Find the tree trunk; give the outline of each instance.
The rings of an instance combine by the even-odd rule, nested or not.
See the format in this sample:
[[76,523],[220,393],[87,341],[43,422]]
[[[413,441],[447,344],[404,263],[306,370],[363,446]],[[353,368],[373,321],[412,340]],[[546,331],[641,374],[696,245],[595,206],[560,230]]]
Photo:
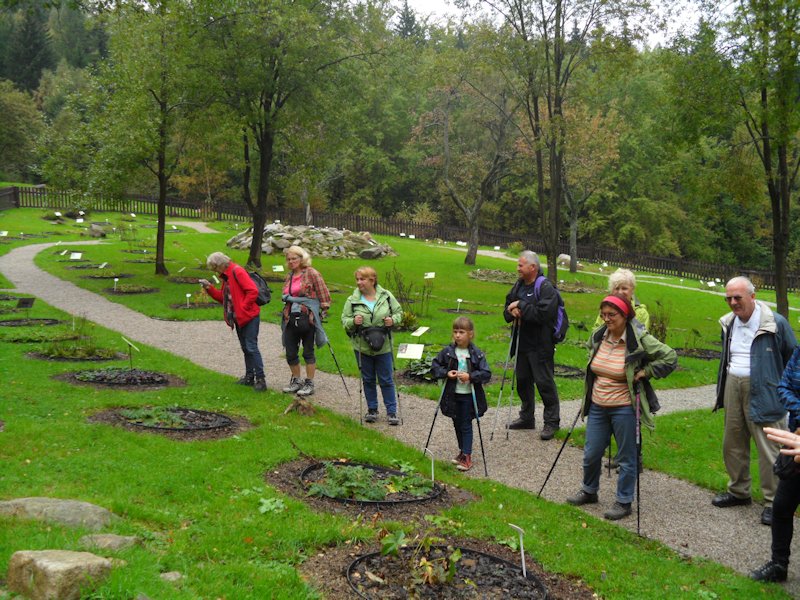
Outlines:
[[468,220],[469,237],[468,244],[468,248],[464,263],[467,265],[475,265],[479,242],[479,222],[476,214]]
[[271,128],[270,117],[266,116],[262,127],[259,142],[260,157],[259,170],[259,181],[257,193],[257,201],[253,213],[253,235],[247,265],[256,268],[261,268],[261,258],[263,234],[267,219],[267,205],[274,146],[274,135]]
[[303,188],[301,194],[301,204],[303,208],[305,219],[305,225],[310,227],[313,223],[313,216],[310,205],[308,201],[308,183],[307,179],[303,179]]
[[158,169],[157,173],[159,188],[157,211],[157,229],[155,275],[168,275],[169,272],[165,264],[165,231],[166,209],[168,176],[166,170],[166,166],[168,115],[168,107],[165,99],[166,88],[165,74],[162,70],[162,88],[159,102],[160,108],[159,142],[158,155]]

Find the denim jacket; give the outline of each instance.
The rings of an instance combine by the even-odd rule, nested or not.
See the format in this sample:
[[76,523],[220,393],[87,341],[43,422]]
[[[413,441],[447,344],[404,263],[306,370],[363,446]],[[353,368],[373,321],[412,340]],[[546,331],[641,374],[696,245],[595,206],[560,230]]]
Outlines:
[[[774,312],[764,302],[758,301],[761,309],[761,316],[758,330],[752,343],[750,353],[750,420],[755,423],[770,423],[781,420],[786,414],[786,409],[779,396],[778,387],[784,368],[789,361],[796,344],[794,333],[784,317]],[[719,321],[721,326],[722,351],[717,380],[715,411],[724,406],[724,393],[730,355],[730,346],[732,329],[735,318],[733,312],[725,314]]]

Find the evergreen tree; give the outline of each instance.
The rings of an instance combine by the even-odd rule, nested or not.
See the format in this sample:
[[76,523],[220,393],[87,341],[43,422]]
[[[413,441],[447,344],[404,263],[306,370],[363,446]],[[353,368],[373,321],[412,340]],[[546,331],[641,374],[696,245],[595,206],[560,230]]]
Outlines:
[[8,38],[8,44],[5,54],[4,75],[20,88],[30,92],[37,88],[43,70],[52,68],[54,65],[45,15],[41,7],[31,6],[20,10],[15,16],[13,28]]

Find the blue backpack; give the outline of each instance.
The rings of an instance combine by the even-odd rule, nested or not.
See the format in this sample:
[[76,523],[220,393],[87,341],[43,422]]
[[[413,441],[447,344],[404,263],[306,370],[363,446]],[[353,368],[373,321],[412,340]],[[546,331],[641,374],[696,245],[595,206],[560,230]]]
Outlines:
[[[552,336],[553,342],[557,344],[563,342],[566,336],[569,325],[569,321],[563,300],[557,287],[553,286],[558,300],[558,307],[556,319],[554,325]],[[546,277],[540,274],[535,281],[534,292],[535,298],[538,302],[540,295],[540,289]]]

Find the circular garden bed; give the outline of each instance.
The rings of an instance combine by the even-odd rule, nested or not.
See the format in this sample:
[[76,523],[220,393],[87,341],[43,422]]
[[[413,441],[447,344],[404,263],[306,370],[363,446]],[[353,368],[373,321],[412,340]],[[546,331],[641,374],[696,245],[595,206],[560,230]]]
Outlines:
[[128,284],[117,285],[116,289],[112,288],[107,288],[103,291],[108,294],[117,295],[140,294],[147,294],[159,292],[159,288],[148,287],[144,286],[139,286]]
[[352,589],[360,598],[375,599],[398,599],[411,597],[420,598],[451,599],[474,598],[544,599],[548,597],[546,586],[532,571],[523,576],[521,566],[494,555],[464,547],[449,545],[434,545],[429,547],[406,547],[398,549],[396,553],[384,556],[381,552],[374,552],[358,556],[347,568],[347,579]]
[[719,360],[721,357],[721,351],[712,349],[692,348],[675,348],[676,352],[678,356],[696,358],[704,360]]
[[184,284],[199,284],[200,279],[199,277],[179,276],[175,276],[173,277],[169,277],[167,280],[173,283]]
[[435,499],[443,493],[443,486],[412,472],[389,469],[381,466],[341,461],[330,461],[312,464],[305,468],[299,476],[308,496],[317,496],[348,504],[366,504],[379,506],[408,503],[423,502]]
[[101,273],[99,274],[94,274],[82,276],[83,278],[88,279],[99,279],[103,280],[108,279],[122,279],[131,278],[135,276],[133,274],[123,273],[116,274],[112,273]]
[[89,385],[104,388],[111,388],[132,391],[159,389],[159,388],[185,385],[184,381],[177,376],[151,371],[121,367],[108,367],[108,368],[88,370],[60,374],[53,377],[55,379],[81,385]]
[[57,319],[39,318],[25,318],[23,319],[16,319],[0,320],[0,326],[9,327],[43,326],[59,325],[62,321]]
[[211,440],[227,438],[253,427],[247,419],[208,411],[183,407],[147,407],[120,407],[108,409],[94,414],[87,420],[91,423],[105,424],[136,432],[156,434],[178,441],[188,441]]
[[187,305],[186,303],[180,304],[176,303],[170,305],[171,308],[180,310],[181,309],[200,309],[220,307],[221,305],[215,302],[203,302],[195,303],[191,302]]

